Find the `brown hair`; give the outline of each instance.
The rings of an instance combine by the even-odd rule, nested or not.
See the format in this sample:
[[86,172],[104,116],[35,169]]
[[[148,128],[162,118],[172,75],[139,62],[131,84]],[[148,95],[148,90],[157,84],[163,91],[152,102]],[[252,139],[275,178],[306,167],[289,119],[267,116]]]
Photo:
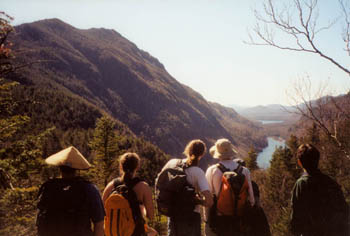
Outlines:
[[297,159],[299,159],[304,169],[308,172],[313,171],[318,169],[318,165],[320,157],[320,154],[316,147],[310,144],[303,144],[298,147],[296,154]]
[[131,181],[132,177],[133,174],[137,167],[139,166],[140,160],[139,156],[135,153],[128,152],[120,156],[120,161],[119,159],[120,164],[119,169],[120,167],[120,172],[122,173],[121,180],[122,181],[126,183]]
[[186,155],[187,159],[186,163],[190,166],[194,166],[198,165],[199,159],[206,151],[206,146],[204,142],[201,140],[197,139],[191,141],[187,144],[183,153]]

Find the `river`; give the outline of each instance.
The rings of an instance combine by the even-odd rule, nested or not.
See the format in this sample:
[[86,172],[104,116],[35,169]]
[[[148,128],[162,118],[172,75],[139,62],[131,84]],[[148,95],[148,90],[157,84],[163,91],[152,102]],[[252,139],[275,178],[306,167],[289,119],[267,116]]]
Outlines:
[[268,146],[266,147],[258,154],[257,161],[259,167],[265,169],[269,167],[270,165],[270,161],[274,152],[276,148],[276,147],[280,146],[284,147],[285,145],[285,140],[281,139],[277,139],[273,137],[269,137],[267,138],[268,142]]
[[273,124],[278,123],[282,123],[285,121],[279,120],[257,120],[260,122],[264,125],[265,124]]

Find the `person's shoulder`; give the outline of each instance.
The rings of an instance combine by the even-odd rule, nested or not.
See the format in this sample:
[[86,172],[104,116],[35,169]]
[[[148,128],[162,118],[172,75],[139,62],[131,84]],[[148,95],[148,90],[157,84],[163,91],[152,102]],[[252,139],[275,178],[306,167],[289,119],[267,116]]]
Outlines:
[[83,186],[84,186],[85,190],[89,193],[94,193],[98,192],[99,194],[99,190],[97,186],[93,183],[87,180],[81,180],[80,184]]
[[56,178],[51,178],[45,181],[45,182],[40,185],[43,187],[44,187],[48,185],[54,184],[56,182]]
[[196,172],[204,173],[203,169],[199,168],[201,167],[196,166],[192,166],[188,168],[190,170]]
[[307,185],[308,181],[309,183],[310,177],[308,174],[305,173],[301,175],[296,181],[295,185],[298,186]]
[[84,186],[95,186],[91,181],[85,178],[79,176],[72,179],[66,180],[63,181],[67,181],[72,183],[73,184]]
[[143,180],[139,180],[141,181],[137,182],[134,188],[144,190],[149,190],[150,188],[149,184],[145,181]]
[[337,182],[336,180],[329,176],[323,173],[321,173],[320,176],[321,179],[322,177],[322,181],[326,187],[334,189],[341,189],[341,187]]
[[250,171],[247,167],[243,166],[241,166],[244,172],[245,171],[250,173]]
[[247,167],[241,166],[242,168],[242,173],[245,175],[250,175],[250,171]]
[[187,173],[195,177],[196,178],[200,178],[198,179],[205,178],[205,174],[203,170],[199,167],[197,166],[193,166],[191,167],[190,167],[187,169],[186,170]]
[[164,167],[164,169],[167,168],[172,168],[176,166],[181,160],[182,159],[174,158],[176,159],[172,159],[167,162]]
[[55,189],[58,187],[56,187],[59,183],[59,179],[55,178],[51,178],[45,181],[45,182],[41,184],[39,191],[39,194],[42,194],[47,192],[51,190],[51,189]]
[[216,163],[212,165],[207,168],[207,172],[211,172],[217,169],[218,169],[218,163]]

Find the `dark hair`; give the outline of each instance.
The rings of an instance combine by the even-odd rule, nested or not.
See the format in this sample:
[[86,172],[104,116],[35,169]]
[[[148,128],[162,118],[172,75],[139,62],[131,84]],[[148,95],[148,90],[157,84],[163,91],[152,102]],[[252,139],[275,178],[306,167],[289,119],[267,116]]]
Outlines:
[[198,139],[197,140],[193,140],[191,141],[187,144],[183,153],[186,155],[187,159],[186,163],[190,166],[194,166],[198,165],[199,159],[206,151],[206,146],[204,142]]
[[68,166],[59,166],[59,168],[61,172],[62,173],[68,175],[75,175],[76,171],[77,170]]
[[296,156],[300,161],[304,169],[309,172],[318,169],[318,165],[320,157],[320,154],[316,147],[310,144],[303,144],[299,146],[296,153]]
[[122,173],[121,180],[122,181],[126,183],[130,182],[132,180],[132,176],[137,167],[139,166],[140,160],[139,156],[135,153],[127,152],[121,156],[119,161],[120,163],[120,172]]

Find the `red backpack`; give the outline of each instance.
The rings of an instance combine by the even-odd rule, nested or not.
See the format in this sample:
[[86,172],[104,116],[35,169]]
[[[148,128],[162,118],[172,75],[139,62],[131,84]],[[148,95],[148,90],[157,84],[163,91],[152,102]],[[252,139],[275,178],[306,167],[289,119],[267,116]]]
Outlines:
[[241,217],[243,215],[248,193],[248,184],[247,180],[243,174],[243,167],[240,165],[233,171],[227,168],[220,162],[217,166],[223,173],[222,177],[222,181],[219,193],[217,199],[217,212],[223,215],[232,216],[237,216]]

